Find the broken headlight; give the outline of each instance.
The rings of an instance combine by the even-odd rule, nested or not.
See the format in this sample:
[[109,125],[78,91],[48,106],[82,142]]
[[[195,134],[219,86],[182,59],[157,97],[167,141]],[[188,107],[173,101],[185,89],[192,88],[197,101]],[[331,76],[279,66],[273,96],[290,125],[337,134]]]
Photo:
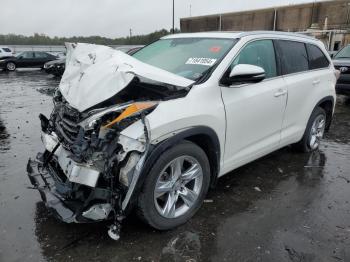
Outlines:
[[126,127],[120,125],[127,120],[137,120],[137,117],[143,113],[145,114],[149,113],[157,106],[159,102],[149,101],[147,102],[136,102],[124,105],[120,105],[115,107],[111,107],[96,113],[84,120],[80,124],[85,130],[89,130],[93,129],[98,125],[105,129],[113,128],[114,126],[118,126],[122,129]]
[[143,112],[148,111],[155,108],[155,106],[159,103],[155,102],[136,102],[131,104],[117,117],[103,125],[103,128],[110,128],[116,124],[120,123],[122,121],[127,118],[139,115]]

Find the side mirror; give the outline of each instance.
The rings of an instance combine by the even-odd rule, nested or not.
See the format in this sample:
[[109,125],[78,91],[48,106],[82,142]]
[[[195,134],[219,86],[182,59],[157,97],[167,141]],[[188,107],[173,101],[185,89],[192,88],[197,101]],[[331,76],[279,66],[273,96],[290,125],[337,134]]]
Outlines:
[[23,56],[19,56],[18,59],[23,59]]
[[229,78],[224,82],[228,82],[229,85],[241,84],[250,83],[256,83],[261,81],[266,78],[265,77],[265,73],[264,69],[258,66],[247,64],[239,64],[235,66],[234,67],[229,74]]
[[331,53],[330,56],[332,58],[334,58],[334,53]]

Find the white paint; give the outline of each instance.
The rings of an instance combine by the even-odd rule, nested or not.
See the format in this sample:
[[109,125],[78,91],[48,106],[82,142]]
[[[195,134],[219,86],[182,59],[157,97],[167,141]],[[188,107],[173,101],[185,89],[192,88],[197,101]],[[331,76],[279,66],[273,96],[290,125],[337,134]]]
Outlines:
[[[299,73],[283,77],[266,79],[259,83],[242,85],[238,87],[228,87],[220,86],[219,82],[222,76],[244,45],[251,41],[262,39],[282,39],[306,42],[314,44],[321,48],[326,55],[330,59],[322,43],[315,39],[296,34],[273,32],[231,33],[209,33],[179,34],[165,38],[198,37],[205,37],[240,38],[240,40],[222,61],[207,81],[199,85],[194,85],[186,97],[162,102],[152,113],[147,116],[150,124],[152,144],[172,136],[179,131],[198,126],[205,126],[214,130],[219,139],[221,148],[220,169],[220,176],[226,174],[232,170],[289,144],[295,143],[301,139],[312,110],[321,99],[327,96],[331,96],[335,99],[335,84],[336,80],[333,71],[333,65],[326,69],[309,71],[305,73]],[[142,140],[143,136],[143,128],[142,123],[138,121],[121,132],[132,138]],[[311,84],[319,78],[320,83],[315,85]]]
[[[301,139],[312,111],[319,100],[327,96],[331,96],[335,99],[335,78],[333,65],[325,69],[315,70],[267,79],[259,83],[241,85],[237,87],[227,87],[219,85],[219,81],[240,50],[249,42],[261,39],[280,39],[300,41],[317,45],[326,55],[330,59],[322,43],[318,40],[289,33],[252,32],[254,33],[206,33],[192,34],[192,37],[227,37],[240,38],[238,42],[216,68],[210,78],[202,84],[194,85],[187,95],[181,98],[165,101],[159,104],[154,111],[147,116],[152,143],[155,144],[183,130],[199,126],[205,126],[210,128],[217,134],[220,144],[220,176],[225,174],[234,169],[271,152]],[[151,67],[149,72],[145,73],[149,67],[143,64],[134,71],[144,74],[151,75],[153,80],[162,82],[167,81],[180,86],[189,83],[187,80],[169,73],[157,70]],[[145,138],[142,122],[138,121],[122,131],[122,135],[141,141]],[[89,100],[91,104],[94,97],[89,93],[78,93],[82,99]],[[124,55],[118,53],[114,56],[127,60]],[[181,38],[182,34],[167,37]],[[103,92],[109,92],[108,88],[104,87]],[[93,65],[91,75],[91,79],[94,75]],[[71,100],[75,102],[77,98],[73,96]],[[191,37],[189,33],[183,37]],[[91,86],[90,92],[95,93]],[[99,81],[94,84],[99,87]],[[105,58],[104,63],[110,61]],[[95,69],[99,72],[100,66]],[[114,62],[108,65],[113,66]],[[101,85],[105,86],[102,80]]]

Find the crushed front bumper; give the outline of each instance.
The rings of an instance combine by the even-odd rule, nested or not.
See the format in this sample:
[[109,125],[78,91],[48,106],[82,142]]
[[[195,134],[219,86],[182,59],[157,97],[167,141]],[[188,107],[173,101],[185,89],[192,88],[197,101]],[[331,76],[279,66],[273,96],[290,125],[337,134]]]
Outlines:
[[56,190],[55,183],[52,177],[43,166],[43,162],[35,161],[29,159],[27,166],[27,174],[31,183],[35,189],[39,191],[42,199],[45,203],[49,210],[54,212],[52,213],[61,220],[68,223],[76,222],[76,216],[74,211],[64,204],[64,200],[60,194]]
[[59,174],[54,160],[45,165],[41,158],[45,158],[45,154],[38,154],[37,159],[33,160],[29,159],[27,166],[27,175],[34,189],[38,190],[44,203],[45,203],[48,209],[60,220],[67,223],[86,223],[100,221],[108,219],[113,206],[108,202],[111,198],[111,192],[106,189],[97,187],[93,188],[62,180],[62,174]]
[[[114,219],[114,225],[124,218],[126,213],[132,206],[131,200],[150,146],[149,139],[148,122],[142,117],[145,128],[146,143],[119,134],[115,137],[109,137],[110,133],[98,139],[103,139],[98,147],[92,147],[89,156],[82,161],[75,153],[76,149],[70,150],[59,143],[57,134],[52,130],[48,131],[48,121],[46,117],[40,116],[42,127],[42,141],[45,147],[45,152],[38,154],[35,160],[29,159],[27,166],[27,174],[34,189],[39,191],[42,199],[57,218],[68,223],[86,223]],[[110,134],[115,135],[115,131]]]
[[42,140],[46,149],[44,153],[39,153],[34,161],[29,159],[27,166],[27,174],[34,189],[39,191],[42,199],[55,216],[59,219],[67,223],[83,223],[94,222],[109,219],[112,210],[112,206],[109,202],[112,197],[112,192],[106,188],[97,187],[97,182],[101,173],[93,168],[76,163],[69,157],[69,153],[58,144],[54,135],[50,135],[42,132]]

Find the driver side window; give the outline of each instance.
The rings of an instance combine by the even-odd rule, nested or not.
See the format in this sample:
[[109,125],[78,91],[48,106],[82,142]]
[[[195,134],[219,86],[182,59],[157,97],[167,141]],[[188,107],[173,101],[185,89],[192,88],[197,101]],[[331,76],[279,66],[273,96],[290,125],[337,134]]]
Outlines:
[[257,40],[246,45],[235,59],[231,65],[230,69],[239,64],[248,64],[257,66],[262,67],[265,71],[265,78],[269,78],[277,76],[277,69],[275,56],[275,52],[272,40]]

